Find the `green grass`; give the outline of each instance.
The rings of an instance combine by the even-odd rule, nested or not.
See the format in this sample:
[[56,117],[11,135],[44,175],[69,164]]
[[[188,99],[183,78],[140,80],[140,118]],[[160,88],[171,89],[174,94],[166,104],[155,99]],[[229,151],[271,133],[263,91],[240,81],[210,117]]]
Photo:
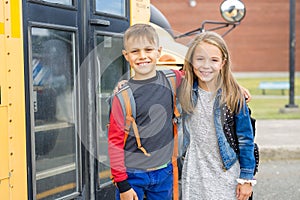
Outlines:
[[[288,81],[289,83],[289,79],[287,78],[277,78],[271,77],[273,78],[264,77],[260,77],[258,78],[237,78],[239,84],[245,87],[250,91],[252,95],[262,95],[262,90],[259,89],[259,83],[262,81]],[[295,80],[295,95],[296,95],[300,96],[300,77],[296,77]],[[281,95],[281,90],[267,90],[266,93],[266,95]],[[288,95],[288,90],[285,90],[285,95]]]
[[[289,81],[289,78],[276,78],[261,77],[257,78],[236,78],[241,85],[249,90],[252,96],[252,99],[249,105],[253,113],[252,115],[257,119],[300,119],[300,113],[280,113],[279,110],[285,107],[289,102],[289,91],[285,89],[285,95],[281,95],[281,90],[266,90],[266,95],[262,95],[262,91],[258,88],[260,81]],[[295,77],[295,96],[300,96],[300,77]],[[295,104],[300,108],[300,98],[295,98]]]
[[[250,103],[248,104],[252,111],[252,114],[254,118],[259,119],[300,119],[300,112],[296,113],[280,113],[279,110],[283,108],[289,103],[289,99],[259,99],[254,97]],[[296,105],[300,106],[300,101],[298,98],[295,102]]]

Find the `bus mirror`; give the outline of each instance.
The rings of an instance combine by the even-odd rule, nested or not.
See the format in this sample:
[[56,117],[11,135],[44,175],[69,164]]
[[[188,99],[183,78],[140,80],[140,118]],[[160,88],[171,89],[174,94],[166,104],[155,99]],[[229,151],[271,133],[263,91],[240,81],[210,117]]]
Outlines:
[[226,0],[222,2],[220,6],[220,11],[223,18],[225,20],[230,23],[234,23],[239,22],[244,18],[246,11],[246,9],[244,3],[239,0]]

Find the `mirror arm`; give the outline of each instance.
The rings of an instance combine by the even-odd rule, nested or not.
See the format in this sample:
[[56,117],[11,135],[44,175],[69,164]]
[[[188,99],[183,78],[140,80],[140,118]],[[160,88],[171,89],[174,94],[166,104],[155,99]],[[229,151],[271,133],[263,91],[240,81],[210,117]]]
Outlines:
[[[231,23],[227,22],[223,22],[211,21],[203,21],[202,24],[202,29],[205,31],[213,31],[231,26],[231,28],[224,33],[223,32],[222,37],[224,37],[225,36],[235,28],[237,28],[235,27],[241,23],[239,22]],[[219,26],[205,30],[207,29],[204,28],[205,24],[212,24],[219,25]]]
[[[230,24],[226,22],[209,21],[203,21],[202,24],[202,29],[206,31],[213,31],[224,28],[228,27]],[[205,28],[205,24],[209,24],[220,25],[206,30]]]
[[[235,27],[241,23],[238,22],[234,23],[224,22],[212,21],[206,20],[202,22],[201,27],[183,34],[176,36],[174,36],[174,39],[176,39],[193,35],[206,31],[213,31],[231,26],[231,28],[221,35],[224,37],[226,35],[235,28],[237,28]],[[217,26],[206,30],[205,27],[206,24],[210,24],[219,25]]]
[[239,23],[235,23],[233,24],[229,24],[233,26],[232,27],[226,31],[226,32],[222,34],[222,37],[224,37],[230,32],[238,25],[239,25]]
[[194,30],[188,32],[180,35],[174,36],[174,39],[176,39],[189,36],[196,34],[199,32],[200,34],[203,30],[202,27],[200,28],[198,28]]

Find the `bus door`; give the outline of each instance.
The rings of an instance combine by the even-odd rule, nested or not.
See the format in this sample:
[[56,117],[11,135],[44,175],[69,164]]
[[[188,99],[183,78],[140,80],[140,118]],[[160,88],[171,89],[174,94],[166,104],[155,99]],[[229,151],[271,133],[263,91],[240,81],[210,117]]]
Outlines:
[[89,123],[96,123],[95,131],[91,131],[91,135],[94,133],[89,151],[93,155],[93,159],[89,160],[91,166],[96,166],[94,170],[96,170],[90,174],[94,174],[96,182],[94,190],[95,190],[97,199],[114,199],[114,192],[115,188],[110,179],[110,171],[107,147],[107,130],[109,106],[108,99],[112,93],[113,90],[119,80],[129,78],[129,67],[122,55],[123,43],[123,33],[129,26],[129,1],[121,0],[113,0],[109,1],[105,0],[90,0],[91,5],[89,14],[88,26],[90,35],[88,36],[90,40],[89,53],[90,64],[92,65],[90,68],[91,73],[89,78],[92,88],[91,93],[94,93],[88,104],[93,108],[97,108],[95,113],[90,113],[92,116]]
[[81,22],[82,5],[76,0],[28,0],[23,2],[24,52],[27,93],[26,98],[27,106],[26,111],[27,117],[28,146],[28,160],[29,169],[28,185],[29,199],[73,199],[81,194],[83,185],[82,176],[82,160],[79,142],[80,131],[79,127],[78,90],[77,77],[79,65],[79,49],[82,48],[80,42],[82,37]]
[[129,67],[122,55],[122,47],[123,33],[134,20],[139,21],[148,13],[142,11],[136,12],[133,8],[149,10],[149,0],[130,1],[126,0],[40,0],[28,0],[23,2],[23,20],[25,45],[25,64],[27,100],[27,120],[28,144],[31,148],[28,155],[29,175],[29,199],[72,199],[81,197],[85,199],[114,199],[114,187],[110,179],[110,171],[107,147],[107,133],[106,126],[108,122],[108,108],[107,100],[116,84],[120,79],[129,79]]

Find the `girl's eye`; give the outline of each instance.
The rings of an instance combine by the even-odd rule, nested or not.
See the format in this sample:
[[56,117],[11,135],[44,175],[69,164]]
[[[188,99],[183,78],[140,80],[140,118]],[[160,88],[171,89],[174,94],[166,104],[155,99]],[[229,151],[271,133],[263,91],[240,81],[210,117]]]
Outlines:
[[223,59],[217,58],[212,58],[212,61],[215,62],[219,62]]

